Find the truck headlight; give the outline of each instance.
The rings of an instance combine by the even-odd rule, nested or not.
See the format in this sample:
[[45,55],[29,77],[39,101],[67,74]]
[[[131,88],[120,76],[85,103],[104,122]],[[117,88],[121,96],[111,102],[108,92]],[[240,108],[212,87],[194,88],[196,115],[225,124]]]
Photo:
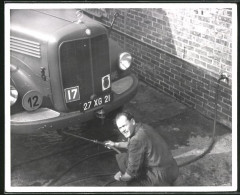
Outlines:
[[10,88],[10,102],[11,106],[14,105],[18,98],[18,92],[15,87],[11,85]]
[[123,53],[121,53],[119,57],[119,68],[122,70],[126,70],[131,66],[132,58],[132,57],[129,53],[125,52]]

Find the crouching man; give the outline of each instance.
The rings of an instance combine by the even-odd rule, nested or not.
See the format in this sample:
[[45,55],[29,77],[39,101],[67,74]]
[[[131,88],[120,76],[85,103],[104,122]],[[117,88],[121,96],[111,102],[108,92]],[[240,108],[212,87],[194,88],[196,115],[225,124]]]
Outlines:
[[145,124],[140,123],[136,123],[133,115],[128,112],[122,112],[117,115],[115,119],[115,123],[119,130],[128,140],[127,142],[118,142],[106,141],[105,144],[107,146],[113,146],[119,148],[127,148],[127,153],[116,154],[116,158],[120,171],[115,174],[114,178],[119,181],[126,181],[128,186],[171,186],[177,178],[179,173],[178,167],[176,162],[171,153],[166,143],[162,137],[151,127]]

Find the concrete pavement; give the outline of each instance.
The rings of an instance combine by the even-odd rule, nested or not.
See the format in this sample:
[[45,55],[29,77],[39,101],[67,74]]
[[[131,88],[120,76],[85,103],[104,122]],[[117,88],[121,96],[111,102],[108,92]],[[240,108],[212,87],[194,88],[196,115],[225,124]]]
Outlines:
[[[75,138],[69,137],[63,138],[55,132],[46,131],[40,134],[24,136],[25,135],[12,135],[11,144],[12,170],[11,181],[13,186],[46,186],[52,183],[53,186],[101,186],[112,179],[114,174],[118,169],[115,159],[114,153],[108,153],[106,148],[100,145],[91,145]],[[141,82],[140,83],[137,95],[128,103],[123,107],[135,115],[137,121],[146,123],[154,127],[166,140],[174,156],[179,164],[187,161],[202,153],[210,143],[213,125],[213,120],[207,118],[190,108],[176,101],[175,99],[157,91]],[[176,186],[232,186],[232,138],[231,129],[217,123],[216,130],[216,143],[211,152],[196,162],[180,168],[180,175],[178,179],[175,183]],[[117,130],[113,130],[112,118],[108,118],[102,127],[101,122],[97,120],[90,123],[70,128],[70,132],[94,139],[102,141],[110,139],[114,141],[124,139]],[[99,153],[100,152],[106,152],[102,155],[87,159],[90,155]],[[113,182],[111,186],[124,186],[125,184],[121,182]]]

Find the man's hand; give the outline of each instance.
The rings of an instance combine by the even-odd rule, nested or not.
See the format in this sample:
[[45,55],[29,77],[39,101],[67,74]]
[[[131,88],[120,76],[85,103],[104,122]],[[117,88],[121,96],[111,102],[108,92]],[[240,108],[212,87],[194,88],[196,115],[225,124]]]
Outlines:
[[120,171],[118,172],[114,175],[114,179],[118,181],[120,181],[120,178],[122,175]]
[[129,181],[133,178],[126,172],[125,172],[123,175],[120,171],[116,173],[114,177],[115,180],[120,181],[126,181],[124,182]]
[[[109,149],[110,149],[110,147],[114,147],[114,142],[111,141],[107,141],[103,143],[105,144],[106,147]],[[109,147],[109,146],[111,146]]]

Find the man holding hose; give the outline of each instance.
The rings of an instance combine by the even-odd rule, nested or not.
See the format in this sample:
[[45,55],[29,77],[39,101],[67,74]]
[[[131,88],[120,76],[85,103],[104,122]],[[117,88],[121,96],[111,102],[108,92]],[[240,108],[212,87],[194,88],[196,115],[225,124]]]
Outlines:
[[118,148],[127,148],[127,153],[116,154],[116,158],[120,171],[115,174],[114,178],[119,181],[125,181],[130,186],[171,186],[177,178],[179,173],[178,167],[176,162],[171,153],[166,143],[162,137],[151,127],[145,124],[140,123],[136,123],[135,119],[131,113],[125,111],[117,115],[115,119],[115,123],[119,130],[128,140],[127,142],[118,142],[106,141],[105,144],[106,146],[110,146]]

